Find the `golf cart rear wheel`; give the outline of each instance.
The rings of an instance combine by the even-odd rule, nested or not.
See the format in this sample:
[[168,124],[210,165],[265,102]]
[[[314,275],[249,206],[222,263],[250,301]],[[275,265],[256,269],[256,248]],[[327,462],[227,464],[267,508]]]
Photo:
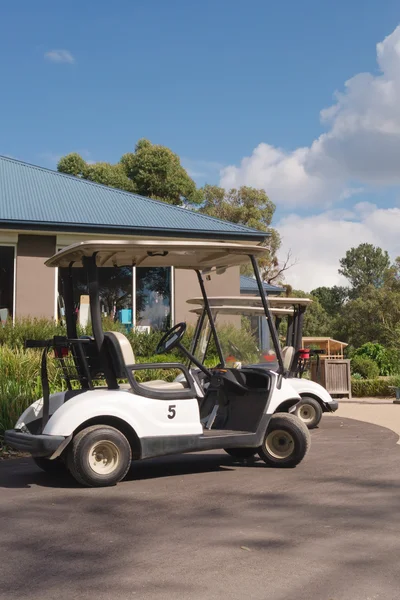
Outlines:
[[313,398],[309,397],[303,397],[297,406],[296,411],[292,414],[294,414],[310,429],[317,427],[322,417],[323,412],[321,407],[318,401]]
[[118,430],[112,427],[103,425],[95,425],[87,428],[78,433],[73,439],[70,445],[68,455],[68,468],[75,479],[81,484],[87,487],[99,487],[115,485],[125,477],[130,467],[132,457],[130,444],[124,435]]
[[61,458],[57,458],[53,460],[47,458],[41,457],[33,457],[35,464],[42,470],[48,474],[55,476],[65,474],[66,472],[65,464]]
[[231,456],[232,458],[239,459],[246,459],[251,458],[257,453],[257,449],[253,448],[228,448],[230,449],[225,449],[225,452]]
[[310,444],[310,435],[308,430],[301,420],[291,414],[281,413],[277,413],[272,416],[267,429],[262,446],[258,450],[260,458],[269,466],[283,468],[290,468],[294,467],[302,461],[308,451]]

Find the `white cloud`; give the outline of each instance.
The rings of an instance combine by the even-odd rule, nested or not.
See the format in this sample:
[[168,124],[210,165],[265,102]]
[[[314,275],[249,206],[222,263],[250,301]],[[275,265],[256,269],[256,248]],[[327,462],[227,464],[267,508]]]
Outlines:
[[377,58],[380,74],[360,73],[346,82],[344,92],[337,93],[335,105],[321,111],[321,120],[328,127],[328,131],[320,136],[308,147],[302,147],[289,152],[262,142],[255,148],[251,156],[243,158],[239,166],[229,166],[221,170],[221,185],[228,188],[243,185],[263,187],[275,203],[293,207],[302,205],[326,207],[336,200],[348,199],[349,181],[378,185],[400,185],[400,26],[382,42],[377,45]]
[[67,63],[71,64],[75,62],[75,58],[70,51],[66,50],[59,49],[59,50],[54,49],[46,52],[45,51],[44,58],[52,62],[59,63]]
[[345,285],[347,281],[338,274],[339,261],[345,254],[347,250],[362,243],[371,243],[387,250],[393,259],[400,254],[400,212],[400,208],[379,209],[371,203],[363,202],[354,206],[354,213],[343,211],[327,211],[321,214],[302,218],[293,214],[281,219],[277,226],[282,238],[281,259],[290,248],[293,256],[298,262],[286,274],[286,282],[291,284],[295,288],[309,291],[320,286]]

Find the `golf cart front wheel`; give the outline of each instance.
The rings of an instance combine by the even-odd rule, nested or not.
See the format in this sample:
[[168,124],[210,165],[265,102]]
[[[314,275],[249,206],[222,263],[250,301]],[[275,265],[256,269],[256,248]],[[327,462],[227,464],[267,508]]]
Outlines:
[[310,435],[308,430],[302,421],[292,414],[281,413],[277,413],[272,416],[265,435],[263,444],[258,450],[260,458],[269,466],[283,468],[290,468],[294,467],[301,462],[307,453],[310,445]]
[[78,433],[71,442],[68,454],[68,468],[75,479],[81,484],[87,487],[102,487],[115,485],[125,477],[130,467],[132,457],[130,444],[124,435],[118,430],[112,427],[103,425],[95,425],[87,428]]
[[233,458],[239,460],[243,460],[251,458],[257,453],[257,449],[253,448],[228,448],[230,449],[225,449],[225,452],[231,456]]
[[309,397],[303,397],[301,401],[298,404],[293,414],[294,414],[310,429],[317,427],[322,417],[323,412],[321,407],[318,401],[313,398]]

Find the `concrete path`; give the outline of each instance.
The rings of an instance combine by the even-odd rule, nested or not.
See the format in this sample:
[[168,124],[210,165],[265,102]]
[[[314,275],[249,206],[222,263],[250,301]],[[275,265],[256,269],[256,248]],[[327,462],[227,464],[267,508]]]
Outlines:
[[[393,400],[383,400],[370,398],[362,399],[361,398],[348,401],[339,401],[339,409],[334,414],[335,417],[342,417],[354,419],[378,425],[382,427],[386,427],[396,433],[399,437],[398,443],[400,444],[400,405],[393,404]],[[326,413],[323,418],[327,417]]]
[[53,479],[38,470],[30,459],[7,460],[0,462],[0,600],[242,600],[398,600],[400,592],[400,518],[400,447],[396,446],[397,436],[387,429],[341,417],[327,417],[312,435],[312,449],[304,462],[293,470],[268,469],[260,461],[246,466],[237,465],[223,452],[177,456],[134,464],[127,480],[112,489],[81,489],[68,477]]

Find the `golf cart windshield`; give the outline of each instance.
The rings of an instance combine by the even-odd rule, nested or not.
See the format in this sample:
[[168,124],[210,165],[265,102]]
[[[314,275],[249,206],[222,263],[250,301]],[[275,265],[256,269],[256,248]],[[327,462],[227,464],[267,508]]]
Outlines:
[[[264,365],[274,369],[278,369],[278,362],[277,353],[269,334],[268,322],[265,316],[263,307],[249,307],[230,305],[214,306],[212,297],[209,302],[211,310],[222,351],[224,365],[230,367]],[[199,307],[189,311],[199,316],[192,346],[192,351],[198,360],[209,366],[214,366],[220,362],[213,340],[212,331],[209,318],[204,308]],[[292,309],[271,309],[272,318],[279,319],[285,316],[294,314]]]
[[[271,317],[274,319],[275,329],[281,332],[280,342],[278,346],[272,345],[265,319],[265,315],[260,297],[251,296],[227,297],[208,297],[208,302],[215,321],[223,352],[224,364],[228,367],[232,362],[256,365],[263,365],[269,368],[276,369],[279,362],[279,354],[287,371],[291,371],[297,363],[296,358],[301,346],[303,317],[306,307],[313,301],[307,298],[274,297],[269,300]],[[190,311],[198,315],[198,320],[192,348],[195,355],[206,362],[213,360],[213,346],[204,303],[201,297],[188,300],[189,304],[198,305]]]

